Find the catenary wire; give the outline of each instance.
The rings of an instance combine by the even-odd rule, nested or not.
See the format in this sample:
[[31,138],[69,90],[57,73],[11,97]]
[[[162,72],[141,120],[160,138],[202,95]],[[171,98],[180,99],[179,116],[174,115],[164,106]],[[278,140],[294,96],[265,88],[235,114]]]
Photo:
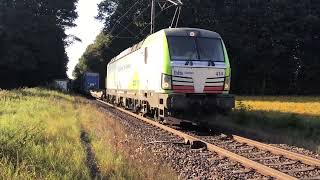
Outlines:
[[135,2],[124,14],[115,21],[116,23],[112,28],[109,32],[112,33],[115,28],[117,25],[116,24],[121,24],[119,23],[122,19],[123,18],[137,5],[143,1],[141,0],[139,0]]

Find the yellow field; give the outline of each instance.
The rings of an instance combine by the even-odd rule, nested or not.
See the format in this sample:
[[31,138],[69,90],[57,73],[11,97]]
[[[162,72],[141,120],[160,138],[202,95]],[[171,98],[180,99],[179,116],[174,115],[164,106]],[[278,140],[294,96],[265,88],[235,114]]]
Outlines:
[[241,103],[248,108],[249,111],[259,111],[276,112],[294,114],[303,116],[314,117],[320,117],[320,97],[292,97],[284,96],[274,97],[270,96],[262,97],[243,97],[239,96],[238,98],[237,96],[237,109],[241,108]]
[[269,141],[273,139],[274,143],[280,143],[289,144],[309,149],[318,153],[320,153],[320,97],[275,96],[238,96],[236,99],[236,108],[231,114],[231,118],[227,121],[227,125],[233,129],[237,128],[241,131],[249,131],[252,133],[259,134],[264,140]]

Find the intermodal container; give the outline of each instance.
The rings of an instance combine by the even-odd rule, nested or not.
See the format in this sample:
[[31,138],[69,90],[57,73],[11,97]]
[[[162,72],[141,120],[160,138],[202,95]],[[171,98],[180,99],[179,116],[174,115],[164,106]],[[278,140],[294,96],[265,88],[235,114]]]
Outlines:
[[97,73],[85,73],[83,77],[83,82],[82,87],[83,91],[87,92],[88,94],[90,90],[98,90],[100,86],[99,82],[100,80],[99,74]]

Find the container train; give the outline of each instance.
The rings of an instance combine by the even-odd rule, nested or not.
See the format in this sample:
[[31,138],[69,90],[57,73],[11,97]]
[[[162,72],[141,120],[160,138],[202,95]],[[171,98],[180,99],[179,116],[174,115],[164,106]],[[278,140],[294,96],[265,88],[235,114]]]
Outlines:
[[157,120],[164,120],[169,117],[174,117],[179,115],[192,113],[197,114],[200,112],[204,114],[215,112],[229,112],[235,105],[235,101],[234,96],[230,95],[231,70],[227,51],[224,43],[221,37],[218,33],[206,30],[193,28],[172,28],[159,31],[147,37],[139,43],[127,49],[111,60],[107,67],[106,87],[104,94],[104,99],[108,102],[134,111],[143,115],[147,115],[151,116]]
[[91,90],[99,90],[100,86],[100,75],[97,73],[85,72],[81,78],[81,89],[83,93],[88,94],[89,94]]

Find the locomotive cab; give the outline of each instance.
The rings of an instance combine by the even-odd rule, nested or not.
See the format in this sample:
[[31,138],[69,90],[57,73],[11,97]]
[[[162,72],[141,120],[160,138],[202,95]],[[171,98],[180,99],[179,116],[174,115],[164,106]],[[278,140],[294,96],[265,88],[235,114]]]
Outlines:
[[228,56],[223,42],[219,34],[210,31],[193,29],[168,29],[166,33],[170,58],[171,75],[163,75],[163,85],[169,84],[169,87],[162,87],[170,91],[167,101],[167,108],[171,114],[178,112],[184,113],[197,111],[197,113],[202,112],[213,112],[216,110],[226,112],[230,110],[234,107],[234,97],[229,94],[231,78],[231,71]]

